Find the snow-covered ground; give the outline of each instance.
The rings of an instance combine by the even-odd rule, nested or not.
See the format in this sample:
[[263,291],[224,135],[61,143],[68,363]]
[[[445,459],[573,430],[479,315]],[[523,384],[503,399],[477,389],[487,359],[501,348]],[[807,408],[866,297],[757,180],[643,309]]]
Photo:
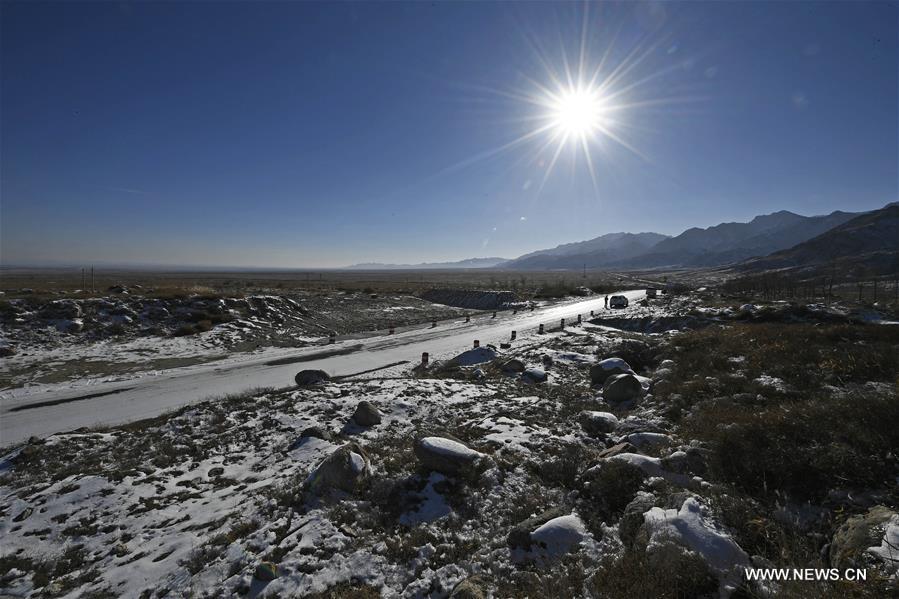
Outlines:
[[[483,344],[492,343],[497,345],[508,340],[513,329],[523,339],[536,334],[537,326],[558,327],[563,317],[574,323],[578,314],[588,316],[591,309],[598,313],[604,309],[603,299],[598,296],[587,300],[550,306],[516,314],[499,313],[496,319],[484,314],[467,323],[462,319],[445,322],[433,329],[419,329],[362,340],[348,340],[324,347],[319,346],[298,351],[274,348],[232,357],[211,363],[163,371],[144,372],[129,377],[117,376],[109,380],[90,379],[62,384],[34,386],[5,391],[0,396],[0,447],[30,438],[88,426],[118,423],[149,417],[207,398],[244,392],[256,388],[282,388],[292,384],[294,374],[301,369],[323,369],[333,376],[347,376],[400,363],[421,361],[422,352],[428,352],[432,359],[454,354],[471,345],[476,338]],[[641,290],[623,292],[633,301],[644,294]]]

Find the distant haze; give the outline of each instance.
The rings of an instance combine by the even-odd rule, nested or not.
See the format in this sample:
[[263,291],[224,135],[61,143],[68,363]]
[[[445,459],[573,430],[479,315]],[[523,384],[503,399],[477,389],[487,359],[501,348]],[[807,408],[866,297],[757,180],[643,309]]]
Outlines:
[[[606,3],[586,5],[571,3],[224,3],[220,2],[94,3],[2,2],[0,12],[0,260],[4,264],[136,264],[295,268],[380,264],[444,263],[489,256],[508,258],[617,232],[652,232],[667,236],[786,210],[799,215],[864,212],[898,199],[899,44],[897,3]],[[644,56],[621,81],[611,80],[617,111],[602,117],[614,131],[591,138],[589,163],[579,143],[557,144],[558,129],[533,133],[547,109],[527,100],[537,87],[555,85],[544,65],[578,64],[582,30],[588,32],[584,62],[594,66],[607,54],[601,78],[632,55]],[[738,258],[760,246],[782,248],[782,242],[749,238],[742,247],[727,247]],[[632,237],[628,246],[637,256],[651,239]],[[608,260],[604,248],[592,248],[594,259]],[[818,222],[795,225],[817,232]]]

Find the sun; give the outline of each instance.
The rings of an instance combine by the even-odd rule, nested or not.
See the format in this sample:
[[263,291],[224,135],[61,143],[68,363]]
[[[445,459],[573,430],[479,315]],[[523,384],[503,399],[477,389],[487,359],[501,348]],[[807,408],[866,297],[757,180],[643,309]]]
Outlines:
[[561,92],[554,97],[550,103],[550,119],[554,129],[562,135],[580,138],[586,137],[602,129],[606,109],[606,105],[598,90],[587,88],[573,88]]

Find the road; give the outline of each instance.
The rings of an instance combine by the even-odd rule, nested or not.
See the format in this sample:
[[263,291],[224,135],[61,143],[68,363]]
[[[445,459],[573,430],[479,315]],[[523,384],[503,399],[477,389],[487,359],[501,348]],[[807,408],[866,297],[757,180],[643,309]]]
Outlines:
[[[347,376],[404,362],[419,362],[424,351],[432,356],[452,355],[472,347],[473,340],[497,345],[508,340],[513,329],[520,339],[535,333],[540,323],[557,329],[562,317],[573,323],[580,313],[587,319],[591,310],[605,312],[603,296],[595,296],[585,300],[548,306],[517,314],[501,311],[495,319],[480,314],[468,323],[461,319],[442,322],[433,328],[412,330],[389,336],[341,341],[335,344],[277,354],[242,356],[207,364],[163,371],[155,375],[114,382],[18,389],[0,403],[0,448],[21,442],[32,436],[43,437],[84,427],[118,424],[152,417],[177,408],[209,398],[235,394],[262,387],[284,388],[292,386],[294,374],[303,369],[322,369],[334,376]],[[620,292],[632,302],[644,296],[643,289]]]

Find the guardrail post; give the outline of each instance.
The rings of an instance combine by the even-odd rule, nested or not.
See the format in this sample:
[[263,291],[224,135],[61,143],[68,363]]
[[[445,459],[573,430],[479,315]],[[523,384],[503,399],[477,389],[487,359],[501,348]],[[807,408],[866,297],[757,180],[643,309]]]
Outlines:
[[492,318],[496,318],[497,314],[497,313],[495,310],[492,315]]
[[427,352],[423,352],[422,354],[421,363],[423,366],[427,366],[429,361],[429,353]]
[[511,332],[511,340],[515,340],[516,338],[516,331],[514,330],[512,331]]
[[465,323],[469,323],[471,318],[470,315],[466,315]]
[[333,332],[329,334],[328,344],[332,344],[336,343],[336,333],[333,333]]
[[577,322],[578,324],[582,324],[582,318],[581,314],[578,314],[577,318]]
[[437,321],[435,320],[433,321],[432,322],[432,327],[430,328],[436,328],[437,326]]
[[564,329],[565,327],[565,318],[562,318],[561,321],[561,328]]
[[479,345],[479,340],[475,339],[477,340],[474,340],[473,345],[474,348],[478,348],[480,344]]
[[540,324],[538,329],[538,333],[540,334],[544,334],[545,331],[544,324]]

